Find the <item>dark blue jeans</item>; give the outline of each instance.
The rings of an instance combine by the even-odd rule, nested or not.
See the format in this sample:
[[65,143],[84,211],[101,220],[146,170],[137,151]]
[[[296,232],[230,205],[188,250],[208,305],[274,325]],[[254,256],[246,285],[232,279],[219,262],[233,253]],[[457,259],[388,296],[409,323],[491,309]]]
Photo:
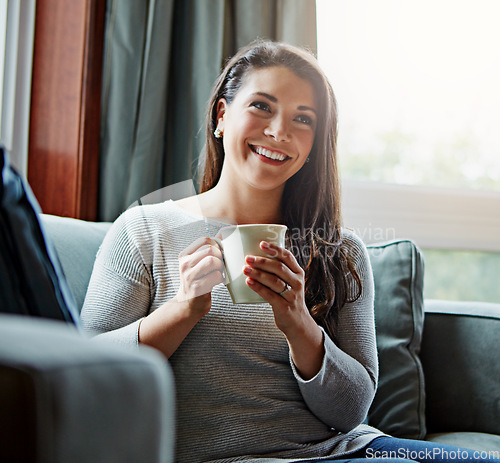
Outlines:
[[375,439],[366,447],[350,455],[342,457],[338,459],[316,460],[308,460],[311,462],[324,462],[343,463],[360,462],[368,459],[374,462],[392,463],[401,462],[409,463],[420,462],[447,463],[457,463],[470,462],[479,463],[483,462],[496,463],[500,463],[500,451],[495,451],[491,452],[471,450],[438,443],[382,436]]

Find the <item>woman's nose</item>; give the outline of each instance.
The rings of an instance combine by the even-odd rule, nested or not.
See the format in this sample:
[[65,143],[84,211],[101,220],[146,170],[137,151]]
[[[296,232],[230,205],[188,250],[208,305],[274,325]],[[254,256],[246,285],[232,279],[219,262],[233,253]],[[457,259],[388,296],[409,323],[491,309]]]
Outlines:
[[285,141],[289,141],[290,138],[288,126],[287,122],[281,117],[275,117],[270,121],[265,130],[265,134],[273,138],[277,141],[281,142]]

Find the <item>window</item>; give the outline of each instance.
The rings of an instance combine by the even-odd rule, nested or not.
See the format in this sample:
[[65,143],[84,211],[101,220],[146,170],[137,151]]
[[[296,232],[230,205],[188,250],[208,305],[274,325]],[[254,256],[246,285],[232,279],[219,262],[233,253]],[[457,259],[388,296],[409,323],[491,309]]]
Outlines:
[[499,283],[500,254],[496,253],[475,251],[447,251],[432,249],[424,249],[425,266],[424,287],[426,296],[434,299],[467,300],[490,302],[500,302],[500,287]]
[[498,48],[500,33],[497,22],[500,12],[498,0],[438,0],[378,0],[374,2],[367,0],[319,0],[318,5],[319,59],[329,76],[339,99],[341,128],[339,143],[345,175],[351,178],[408,184],[428,184],[444,186],[500,189],[500,138],[497,133],[500,122],[500,55]]
[[[407,0],[403,2],[396,0],[317,0],[318,34],[318,59],[330,78],[339,103],[339,160],[343,181],[344,222],[358,232],[367,242],[400,237],[413,238],[424,251],[426,258],[426,297],[500,301],[498,291],[484,291],[484,285],[497,288],[500,271],[500,138],[496,135],[500,122],[500,54],[497,49],[500,35],[496,22],[500,12],[500,4],[495,0]],[[495,272],[469,272],[473,269],[497,268]],[[451,268],[457,278],[445,278]]]
[[5,138],[3,126],[3,98],[5,63],[6,40],[7,26],[7,0],[0,0],[0,143],[5,144],[4,138]]
[[22,173],[26,173],[29,115],[34,28],[35,0],[0,0],[0,139],[0,143],[6,147],[10,152],[12,162]]

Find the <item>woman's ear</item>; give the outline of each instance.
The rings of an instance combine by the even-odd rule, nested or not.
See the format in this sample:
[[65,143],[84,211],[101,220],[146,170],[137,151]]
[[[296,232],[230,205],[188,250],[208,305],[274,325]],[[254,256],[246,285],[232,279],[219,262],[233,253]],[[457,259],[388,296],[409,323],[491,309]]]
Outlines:
[[220,98],[217,104],[217,123],[216,127],[222,134],[224,131],[224,123],[225,115],[227,107],[227,102],[224,98]]

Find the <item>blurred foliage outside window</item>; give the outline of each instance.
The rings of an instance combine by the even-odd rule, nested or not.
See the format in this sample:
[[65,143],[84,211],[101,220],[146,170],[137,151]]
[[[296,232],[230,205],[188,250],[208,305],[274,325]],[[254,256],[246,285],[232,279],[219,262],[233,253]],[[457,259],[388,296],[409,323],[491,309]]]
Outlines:
[[500,253],[493,253],[469,251],[458,251],[422,249],[425,261],[424,286],[424,294],[425,298],[473,301],[492,302],[500,303]]

